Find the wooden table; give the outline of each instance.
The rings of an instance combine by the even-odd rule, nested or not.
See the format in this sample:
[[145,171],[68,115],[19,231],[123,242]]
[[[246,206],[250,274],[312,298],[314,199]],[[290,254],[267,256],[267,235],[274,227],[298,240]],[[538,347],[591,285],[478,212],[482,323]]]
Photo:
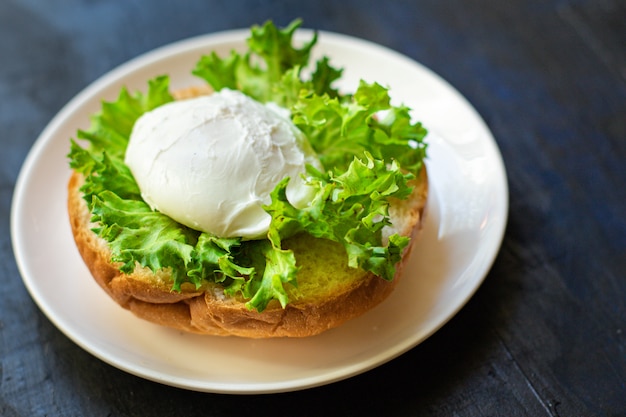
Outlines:
[[[7,0],[0,3],[0,294],[0,416],[191,416],[260,414],[289,415],[568,416],[626,416],[626,92],[626,3],[618,0],[403,1],[373,2],[343,1],[294,2],[216,1],[171,2],[162,0],[117,2],[55,1],[44,2]],[[415,59],[445,78],[475,106],[493,132],[505,162],[510,190],[509,220],[501,250],[482,286],[465,307],[437,333],[405,354],[377,368],[350,379],[312,389],[280,394],[242,396],[193,392],[148,381],[116,369],[84,351],[58,330],[33,302],[20,277],[10,242],[10,209],[13,190],[22,162],[39,133],[68,100],[105,72],[146,51],[191,36],[244,27],[271,19],[282,25],[299,16],[307,27],[342,33],[377,42]]]

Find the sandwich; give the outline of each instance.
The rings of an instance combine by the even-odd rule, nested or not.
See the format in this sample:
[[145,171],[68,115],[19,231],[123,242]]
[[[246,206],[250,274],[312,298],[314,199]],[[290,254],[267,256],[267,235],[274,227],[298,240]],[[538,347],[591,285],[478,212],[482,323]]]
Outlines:
[[343,73],[324,56],[310,66],[311,52],[317,41],[317,32],[300,45],[295,45],[294,34],[302,24],[297,19],[282,29],[270,22],[251,28],[247,52],[220,57],[214,52],[201,56],[191,72],[200,79],[198,85],[171,92],[168,75],[148,80],[147,92],[130,92],[123,87],[116,101],[104,102],[87,130],[79,130],[70,143],[69,162],[72,172],[68,185],[68,214],[76,246],[94,279],[114,301],[144,320],[192,333],[255,338],[312,336],[338,326],[370,310],[387,298],[402,277],[402,268],[421,229],[429,189],[425,165],[427,132],[420,122],[413,122],[406,105],[392,105],[388,89],[377,83],[361,81],[354,92],[343,92],[333,86]]

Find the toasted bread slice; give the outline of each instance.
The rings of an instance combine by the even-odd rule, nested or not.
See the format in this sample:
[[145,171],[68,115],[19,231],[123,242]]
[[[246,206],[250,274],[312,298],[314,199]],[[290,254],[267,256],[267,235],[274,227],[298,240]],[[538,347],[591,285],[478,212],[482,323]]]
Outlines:
[[[311,336],[335,327],[366,312],[387,298],[399,281],[403,265],[409,256],[410,247],[406,249],[402,260],[397,266],[397,272],[393,281],[387,281],[363,270],[348,267],[345,251],[338,243],[301,234],[284,241],[285,247],[294,251],[299,266],[298,287],[289,289],[290,303],[283,309],[278,302],[273,302],[261,313],[248,309],[243,298],[226,296],[218,284],[207,283],[199,289],[192,285],[183,285],[180,292],[172,291],[169,270],[163,270],[155,273],[138,265],[132,274],[120,273],[119,264],[111,263],[111,252],[107,243],[92,231],[91,215],[79,189],[84,180],[81,174],[73,173],[68,184],[68,208],[72,232],[80,254],[97,283],[119,304],[139,317],[155,323],[194,333],[216,335],[233,335],[254,338]],[[390,211],[394,232],[413,237],[412,242],[420,231],[428,192],[426,173],[424,168],[421,178],[415,182],[414,192],[408,200],[393,202]]]

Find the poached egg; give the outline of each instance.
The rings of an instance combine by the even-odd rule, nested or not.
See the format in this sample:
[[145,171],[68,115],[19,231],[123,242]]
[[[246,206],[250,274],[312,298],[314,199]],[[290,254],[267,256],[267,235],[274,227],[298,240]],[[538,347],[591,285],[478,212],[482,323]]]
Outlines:
[[313,197],[313,189],[306,184],[305,165],[310,164],[321,170],[321,165],[305,136],[297,129],[283,109],[271,104],[262,104],[238,91],[223,89],[211,95],[168,103],[142,115],[134,124],[124,160],[130,169],[141,191],[144,201],[152,208],[191,228],[223,237],[261,238],[267,233],[271,218],[261,207],[271,202],[270,193],[285,176],[290,178],[286,191],[289,202],[299,208],[305,207]]

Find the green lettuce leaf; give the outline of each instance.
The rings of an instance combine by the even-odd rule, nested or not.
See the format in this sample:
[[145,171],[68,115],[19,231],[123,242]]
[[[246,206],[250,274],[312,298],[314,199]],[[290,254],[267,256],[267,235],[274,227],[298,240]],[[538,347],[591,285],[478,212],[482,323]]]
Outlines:
[[345,170],[354,157],[364,158],[366,151],[376,159],[388,161],[396,160],[403,169],[416,173],[420,171],[426,150],[426,145],[423,140],[427,132],[421,123],[412,123],[407,106],[392,107],[387,89],[376,83],[371,84],[361,81],[354,95],[341,98],[333,98],[328,95],[302,95],[292,109],[292,118],[297,127],[304,132],[325,167],[340,172]]
[[81,188],[84,198],[91,207],[94,197],[105,191],[110,191],[124,199],[141,200],[141,193],[128,167],[124,164],[122,159],[110,156],[105,152],[98,153],[84,149],[78,145],[75,141],[71,141],[71,146],[69,155],[71,167],[86,176],[85,184]]
[[113,102],[102,102],[102,110],[91,117],[91,124],[89,130],[78,130],[77,138],[88,140],[92,150],[106,150],[109,154],[123,158],[130,134],[136,120],[144,113],[173,100],[169,92],[169,77],[161,76],[149,81],[149,89],[147,94],[137,93],[131,96],[126,88],[122,88],[117,100]]
[[299,48],[294,46],[293,36],[302,23],[298,18],[284,28],[278,28],[270,20],[261,26],[253,26],[247,42],[249,50],[243,54],[232,51],[229,56],[222,58],[213,53],[201,57],[192,73],[208,82],[216,92],[224,88],[237,89],[260,102],[274,102],[287,108],[300,94],[300,90],[322,94],[327,94],[333,98],[339,93],[332,87],[332,83],[340,77],[342,70],[331,67],[328,58],[324,57],[319,60],[310,80],[300,79],[301,70],[308,65],[311,51],[317,41],[317,33],[313,33],[311,39],[303,43]]
[[226,58],[222,58],[213,51],[208,55],[203,55],[198,62],[195,69],[193,70],[193,74],[203,79],[209,83],[215,91],[221,91],[223,88],[234,89],[238,88],[236,72],[240,62],[241,56],[234,51]]
[[[183,228],[176,222],[165,216],[151,210],[144,201],[124,199],[109,191],[105,191],[94,197],[92,213],[92,221],[99,223],[99,227],[93,228],[94,232],[109,242],[113,255],[112,261],[122,263],[121,272],[130,273],[135,269],[136,263],[144,267],[148,267],[154,271],[170,267],[174,275],[174,289],[179,289],[183,277],[177,276],[185,271],[192,260],[192,255],[196,238],[195,233]],[[202,283],[197,281],[197,287]]]
[[247,304],[248,308],[255,309],[258,311],[263,311],[269,302],[274,299],[278,300],[283,308],[288,304],[289,300],[286,290],[286,284],[297,286],[296,276],[298,268],[296,265],[296,260],[292,251],[281,249],[268,240],[261,240],[250,244],[251,250],[255,252],[257,256],[262,256],[263,266],[259,268],[261,275],[261,279],[248,280],[242,294],[251,300]]
[[343,175],[323,174],[311,167],[308,169],[311,176],[310,185],[316,189],[316,194],[309,206],[299,209],[293,206],[287,199],[286,192],[288,178],[279,183],[272,194],[272,202],[264,208],[273,217],[268,235],[274,246],[278,248],[283,240],[303,231],[315,237],[332,240],[343,244],[347,253],[349,266],[370,271],[387,280],[391,280],[395,274],[395,264],[401,259],[402,251],[409,243],[408,238],[394,235],[389,240],[389,244],[384,246],[382,240],[382,228],[391,224],[389,218],[389,198],[407,199],[412,189],[406,184],[414,175],[401,172],[398,165],[393,162],[390,168],[382,161],[373,159],[367,152],[365,161],[355,158]]

